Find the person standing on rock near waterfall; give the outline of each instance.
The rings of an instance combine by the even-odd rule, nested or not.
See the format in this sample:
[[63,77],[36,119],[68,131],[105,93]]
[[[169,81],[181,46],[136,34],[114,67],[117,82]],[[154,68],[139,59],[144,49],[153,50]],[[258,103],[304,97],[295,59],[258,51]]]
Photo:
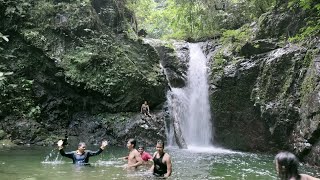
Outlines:
[[164,143],[162,140],[158,140],[156,146],[156,151],[153,156],[153,160],[154,164],[153,165],[150,169],[150,172],[151,170],[154,176],[166,178],[170,176],[172,172],[172,167],[171,158],[169,154],[165,152],[164,151]]
[[73,160],[73,164],[82,165],[89,165],[89,157],[99,155],[105,148],[108,144],[108,141],[104,140],[104,142],[103,140],[100,147],[99,150],[95,151],[86,150],[86,145],[84,142],[80,142],[78,145],[78,149],[76,151],[66,152],[64,151],[63,146],[63,140],[59,140],[57,144],[59,148],[60,154],[65,157],[67,157]]
[[141,106],[141,113],[145,115],[146,116],[151,117],[150,113],[149,110],[150,112],[149,106],[147,102],[148,101],[144,101],[144,102]]
[[313,177],[306,174],[299,174],[298,170],[299,164],[299,162],[296,156],[293,154],[289,152],[281,152],[276,155],[275,160],[276,169],[278,176],[280,179],[281,180],[320,180],[320,179],[316,178]]

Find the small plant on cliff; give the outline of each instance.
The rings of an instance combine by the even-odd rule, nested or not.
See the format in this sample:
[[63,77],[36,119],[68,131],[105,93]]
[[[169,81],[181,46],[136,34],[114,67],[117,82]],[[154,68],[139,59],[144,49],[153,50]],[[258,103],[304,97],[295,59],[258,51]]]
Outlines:
[[288,7],[292,9],[295,8],[301,8],[306,12],[307,16],[305,20],[307,21],[306,26],[302,28],[298,34],[291,38],[289,40],[293,42],[297,42],[310,39],[320,34],[320,2],[317,0],[289,0]]
[[253,38],[253,34],[251,29],[250,29],[249,25],[244,25],[244,26],[238,29],[234,30],[225,30],[222,34],[221,41],[224,45],[231,44],[232,44],[233,48],[236,53],[240,51],[240,49],[245,43],[249,41]]

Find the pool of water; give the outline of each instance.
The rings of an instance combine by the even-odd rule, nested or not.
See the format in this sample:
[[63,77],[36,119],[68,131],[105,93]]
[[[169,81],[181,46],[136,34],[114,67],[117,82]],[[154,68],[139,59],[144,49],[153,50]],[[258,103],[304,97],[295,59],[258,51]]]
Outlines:
[[[96,180],[137,179],[154,179],[152,175],[148,171],[148,167],[140,167],[137,171],[131,172],[124,169],[125,161],[118,158],[125,156],[128,152],[126,148],[109,148],[100,155],[90,158],[91,166],[77,166],[73,165],[71,159],[60,156],[57,148],[45,148],[22,147],[14,149],[0,149],[0,179],[3,180],[40,180],[44,179],[49,180],[70,180],[74,179],[81,180],[95,179]],[[202,179],[247,180],[268,180],[277,179],[273,161],[273,155],[244,153],[215,148],[205,148],[191,147],[187,150],[181,150],[173,147],[169,147],[165,149],[172,156],[173,173],[170,179],[178,179],[185,180]],[[307,173],[315,176],[319,175],[316,169],[302,167],[301,172]],[[147,151],[154,153],[155,149],[153,148],[147,148]],[[66,148],[66,151],[75,149]],[[89,149],[96,150],[94,147]]]

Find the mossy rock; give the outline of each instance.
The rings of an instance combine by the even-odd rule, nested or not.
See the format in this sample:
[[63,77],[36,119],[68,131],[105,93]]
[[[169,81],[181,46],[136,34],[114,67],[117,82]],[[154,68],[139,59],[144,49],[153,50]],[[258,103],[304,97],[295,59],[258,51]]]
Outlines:
[[5,130],[4,132],[1,128],[0,131],[0,140],[4,138],[6,135]]
[[10,140],[8,139],[2,139],[4,140],[0,140],[0,149],[3,148],[10,148],[18,146]]

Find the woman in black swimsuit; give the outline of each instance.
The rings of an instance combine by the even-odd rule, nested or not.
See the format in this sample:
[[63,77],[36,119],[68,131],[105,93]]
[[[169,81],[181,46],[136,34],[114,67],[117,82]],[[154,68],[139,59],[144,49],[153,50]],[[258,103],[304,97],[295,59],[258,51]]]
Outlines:
[[170,176],[172,172],[172,169],[171,158],[169,154],[164,152],[164,145],[163,141],[159,140],[157,141],[156,150],[158,150],[154,153],[153,157],[153,161],[154,163],[152,167],[151,166],[151,170],[155,176],[161,177],[165,177],[165,178]]

